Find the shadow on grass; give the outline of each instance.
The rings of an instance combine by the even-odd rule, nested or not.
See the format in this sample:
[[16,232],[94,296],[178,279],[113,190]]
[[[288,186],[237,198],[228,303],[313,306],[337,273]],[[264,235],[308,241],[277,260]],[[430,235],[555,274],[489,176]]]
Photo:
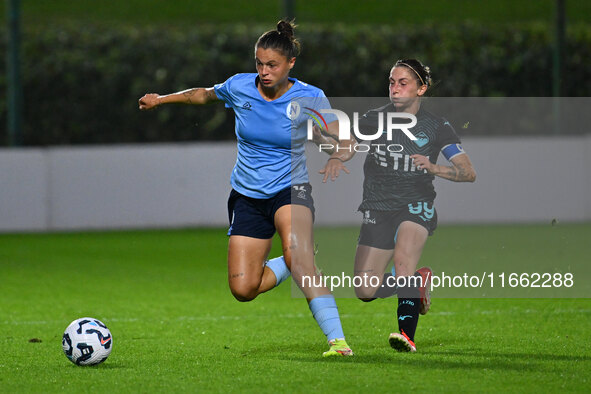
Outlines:
[[[536,355],[519,355],[521,354],[510,355],[502,354],[491,357],[489,355],[483,356],[484,360],[468,360],[460,355],[453,359],[437,356],[427,353],[422,354],[398,353],[393,351],[392,355],[360,354],[357,353],[354,357],[323,358],[318,355],[293,355],[289,357],[279,357],[284,360],[313,363],[319,364],[336,362],[340,363],[369,364],[384,365],[389,364],[394,366],[423,368],[435,370],[488,370],[511,371],[544,372],[554,373],[556,370],[556,366],[548,363],[546,356],[540,361],[531,359]],[[507,357],[515,357],[515,360],[508,360]],[[527,357],[521,360],[520,357]]]
[[[342,363],[385,364],[434,369],[498,370],[503,371],[512,371],[516,370],[536,372],[545,371],[554,373],[556,369],[556,362],[565,362],[569,363],[590,361],[591,357],[584,355],[558,355],[546,353],[520,353],[496,352],[474,350],[456,351],[424,350],[417,353],[401,353],[388,349],[371,350],[369,351],[357,350],[353,357],[339,357],[323,358],[317,346],[295,346],[291,349],[281,349],[285,351],[277,355],[277,359],[310,363],[326,363],[337,362]],[[268,351],[274,351],[269,347]]]
[[578,361],[591,361],[591,357],[584,355],[560,355],[545,353],[495,353],[488,351],[469,350],[463,351],[459,351],[429,351],[425,354],[431,355],[457,357],[502,358],[517,358],[523,360],[530,360],[543,362],[548,361],[554,362],[559,361],[573,362]]
[[106,361],[102,363],[97,365],[95,365],[79,366],[72,363],[71,362],[69,367],[73,369],[88,370],[104,370],[121,369],[125,369],[130,368],[124,364],[113,362]]

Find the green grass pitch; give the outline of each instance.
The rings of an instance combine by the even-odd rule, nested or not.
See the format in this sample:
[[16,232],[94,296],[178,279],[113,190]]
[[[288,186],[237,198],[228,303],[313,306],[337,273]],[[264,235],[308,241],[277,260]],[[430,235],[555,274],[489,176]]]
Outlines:
[[[239,303],[232,298],[226,282],[226,239],[224,229],[140,231],[45,234],[0,234],[0,392],[71,392],[85,390],[101,392],[304,392],[481,391],[524,392],[589,391],[591,375],[591,302],[590,298],[536,299],[495,298],[491,299],[434,298],[431,312],[419,320],[416,354],[398,354],[388,347],[387,336],[395,327],[393,300],[380,300],[367,304],[354,299],[337,299],[346,336],[356,354],[353,358],[325,360],[320,354],[328,348],[303,299],[293,298],[287,283],[249,303]],[[552,226],[442,226],[428,242],[422,261],[437,270],[457,260],[470,262],[499,259],[515,269],[516,259],[556,259],[588,261],[591,224]],[[61,335],[71,320],[88,315],[106,322],[115,339],[110,359],[96,367],[76,367],[66,359],[61,349]],[[351,264],[357,229],[317,229],[321,261],[336,256]],[[351,246],[341,258],[343,244]],[[277,243],[271,255],[279,255]],[[42,342],[28,342],[35,337]]]

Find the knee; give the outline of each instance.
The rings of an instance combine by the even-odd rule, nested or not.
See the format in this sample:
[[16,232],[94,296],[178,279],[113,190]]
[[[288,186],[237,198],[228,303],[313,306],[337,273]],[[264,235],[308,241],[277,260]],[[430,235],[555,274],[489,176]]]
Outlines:
[[376,291],[376,289],[365,287],[356,287],[355,289],[356,297],[360,300],[364,302],[369,302],[375,300],[374,295]]
[[246,302],[254,300],[257,296],[258,294],[251,292],[243,292],[232,290],[232,293],[236,300],[240,302]]
[[257,288],[250,286],[234,286],[230,285],[230,289],[233,296],[240,302],[246,302],[254,300],[258,294]]

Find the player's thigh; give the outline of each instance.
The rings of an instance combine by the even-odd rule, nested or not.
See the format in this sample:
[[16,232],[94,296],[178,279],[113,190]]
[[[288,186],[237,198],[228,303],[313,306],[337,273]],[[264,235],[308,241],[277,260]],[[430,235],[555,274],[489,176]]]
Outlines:
[[383,276],[386,268],[393,256],[393,250],[381,249],[365,245],[358,245],[355,258],[354,276],[361,279],[356,279],[356,283],[361,284],[355,288],[356,296],[362,299],[372,298],[381,285]]
[[318,282],[312,281],[314,277],[318,277],[314,263],[313,230],[313,213],[309,207],[297,204],[284,205],[276,212],[276,225],[277,231],[281,238],[283,244],[285,260],[289,267],[294,281],[304,294],[308,301],[318,297],[330,294],[330,290],[322,285],[305,286],[306,279],[310,277],[310,283],[320,283],[320,278]]
[[423,226],[417,223],[410,221],[403,221],[398,228],[396,242],[393,257],[397,276],[406,276],[413,275],[416,269],[417,264],[420,259],[424,246],[429,235],[429,231]]
[[363,220],[360,232],[355,259],[355,272],[361,274],[365,273],[375,275],[382,277],[386,267],[392,258],[394,252],[397,224],[395,221],[396,212],[384,211],[365,210],[363,213]]
[[365,245],[358,245],[355,257],[355,262],[354,271],[356,276],[362,276],[365,274],[368,276],[377,276],[382,278],[386,268],[393,256],[394,250],[381,249]]
[[228,277],[230,286],[241,284],[248,287],[258,287],[262,277],[264,268],[263,264],[269,254],[271,247],[271,239],[262,239],[237,235],[232,235],[229,240],[228,253]]
[[313,268],[313,215],[311,210],[306,206],[295,204],[281,206],[275,213],[275,226],[282,242],[284,257],[291,270],[295,262],[298,266],[309,265]]

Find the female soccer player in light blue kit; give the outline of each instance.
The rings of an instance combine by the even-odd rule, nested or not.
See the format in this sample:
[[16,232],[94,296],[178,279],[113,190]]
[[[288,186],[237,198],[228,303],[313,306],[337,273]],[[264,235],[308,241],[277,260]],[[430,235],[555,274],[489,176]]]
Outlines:
[[[145,110],[170,103],[204,104],[220,100],[234,110],[238,145],[237,160],[231,176],[232,189],[228,203],[229,222],[228,277],[230,289],[238,301],[249,301],[278,285],[292,274],[307,298],[311,312],[327,338],[330,348],[322,356],[349,356],[353,354],[345,340],[336,303],[330,291],[324,287],[301,287],[302,277],[317,275],[314,265],[313,244],[313,203],[304,154],[306,120],[301,106],[296,105],[297,99],[305,98],[307,105],[311,102],[326,103],[326,98],[320,89],[289,77],[299,51],[299,43],[293,36],[294,24],[280,20],[276,29],[264,33],[255,44],[256,73],[237,74],[211,88],[195,88],[167,95],[146,94],[139,101],[139,108]],[[280,235],[284,255],[265,262],[271,248],[272,237],[276,230]]]

